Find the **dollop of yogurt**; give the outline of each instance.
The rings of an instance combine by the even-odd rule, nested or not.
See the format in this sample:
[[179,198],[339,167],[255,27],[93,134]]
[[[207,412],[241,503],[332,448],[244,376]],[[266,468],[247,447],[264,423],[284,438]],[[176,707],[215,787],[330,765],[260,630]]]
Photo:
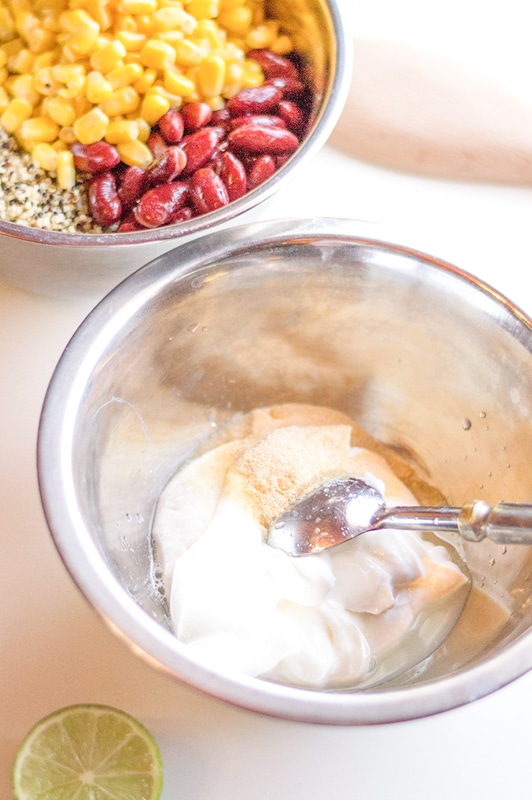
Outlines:
[[468,580],[445,546],[413,532],[374,531],[332,550],[297,559],[266,543],[267,527],[298,497],[328,480],[346,475],[360,477],[382,489],[387,505],[417,505],[418,500],[381,455],[366,446],[371,440],[346,417],[330,410],[301,405],[285,405],[238,415],[205,447],[174,474],[160,496],[153,526],[154,553],[161,573],[175,635],[189,646],[195,657],[212,666],[303,687],[341,688],[369,686],[396,676],[430,655],[444,640],[459,617],[468,592]]

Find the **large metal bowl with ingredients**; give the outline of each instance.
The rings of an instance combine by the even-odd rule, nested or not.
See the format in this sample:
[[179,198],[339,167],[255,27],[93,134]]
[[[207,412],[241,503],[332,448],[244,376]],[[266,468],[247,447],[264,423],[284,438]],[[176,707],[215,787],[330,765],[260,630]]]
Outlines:
[[[140,266],[179,244],[230,224],[242,215],[252,218],[259,205],[279,191],[300,170],[306,167],[328,138],[342,110],[350,77],[349,50],[340,5],[336,0],[298,0],[288,3],[277,0],[193,0],[186,4],[174,4],[185,20],[178,31],[172,29],[171,10],[154,0],[146,0],[118,19],[92,19],[74,4],[60,18],[47,20],[45,9],[39,17],[18,20],[12,9],[12,41],[3,41],[0,53],[3,69],[9,71],[0,96],[0,166],[3,174],[0,201],[0,278],[25,289],[54,296],[102,296]],[[290,130],[291,144],[268,156],[271,162],[250,176],[251,164],[259,159],[260,145],[252,154],[243,149],[244,189],[199,188],[199,204],[190,215],[181,211],[159,226],[152,216],[143,228],[130,223],[125,204],[120,221],[110,225],[87,213],[87,179],[99,168],[80,156],[72,179],[72,163],[57,162],[57,152],[73,149],[104,135],[98,130],[102,117],[112,124],[105,134],[122,157],[114,171],[120,183],[128,166],[146,168],[146,137],[156,134],[149,142],[154,161],[162,152],[157,143],[161,108],[184,110],[195,103],[211,106],[214,116],[207,126],[221,130],[224,111],[236,92],[274,82],[286,105],[283,126]],[[290,61],[300,86],[294,94],[278,80],[284,76],[255,55],[264,51]],[[114,98],[99,100],[100,85],[88,87],[95,75],[124,100],[125,105],[113,106]],[[124,141],[138,121],[136,133],[144,152],[125,155]],[[61,32],[61,63],[48,56],[58,41],[48,41],[58,27]],[[96,174],[94,196],[106,199],[110,185]],[[261,105],[234,112],[232,116],[263,114]],[[98,32],[99,53],[92,55],[87,42]],[[132,77],[125,76],[131,70],[138,90],[129,108]],[[148,8],[155,21],[147,34],[144,29]],[[227,127],[217,154],[227,147]],[[197,119],[183,137],[197,131]],[[22,160],[13,147],[25,147]],[[193,183],[185,168],[183,183]],[[78,91],[78,67],[84,87]],[[279,118],[278,106],[268,113]],[[32,115],[24,127],[20,120]],[[171,67],[165,69],[169,51]]]
[[[294,686],[213,664],[173,633],[154,563],[153,520],[159,497],[180,465],[201,449],[207,437],[223,433],[225,421],[255,409],[280,404],[313,404],[350,417],[386,448],[387,458],[398,459],[454,506],[473,499],[532,503],[529,461],[532,447],[532,321],[495,290],[452,265],[401,244],[375,226],[344,220],[293,220],[232,227],[167,253],[123,281],[93,310],[65,349],[45,399],[39,434],[39,481],[46,517],[58,550],[78,587],[116,635],[152,666],[222,700],[268,715],[327,724],[375,724],[422,717],[466,704],[503,686],[532,668],[531,547],[465,542],[462,553],[472,585],[456,625],[433,652],[391,678],[370,685],[317,688]],[[224,594],[234,595],[234,584],[216,560],[213,623],[216,633]],[[248,562],[244,555],[234,563],[233,577],[245,576]],[[249,607],[246,590],[235,599],[235,609]],[[190,506],[190,489],[175,508]],[[361,572],[353,574],[353,589],[360,585]],[[254,626],[259,639],[265,628]]]

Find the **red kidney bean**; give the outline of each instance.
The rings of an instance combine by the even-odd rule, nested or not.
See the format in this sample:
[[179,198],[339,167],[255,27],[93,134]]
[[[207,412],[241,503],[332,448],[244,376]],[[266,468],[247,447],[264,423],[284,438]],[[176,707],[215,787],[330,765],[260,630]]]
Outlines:
[[271,115],[263,114],[251,114],[236,117],[232,119],[229,124],[229,129],[232,130],[246,124],[257,124],[269,127],[273,127],[273,126],[285,128],[286,124],[285,120],[280,116],[272,114]]
[[211,124],[215,126],[227,127],[231,118],[231,113],[225,106],[224,108],[215,110],[212,115],[211,120]]
[[161,134],[167,143],[172,144],[178,143],[183,137],[185,126],[183,115],[177,109],[171,108],[159,119],[158,127]]
[[178,210],[171,220],[172,224],[179,222],[187,221],[191,219],[196,215],[192,207],[188,206],[184,206]]
[[248,189],[252,189],[255,188],[273,175],[277,168],[276,162],[272,156],[268,154],[263,154],[256,159],[254,163],[248,171],[247,182]]
[[184,122],[184,126],[187,133],[196,131],[210,123],[212,119],[213,113],[212,109],[206,102],[189,102],[182,107],[181,112]]
[[145,186],[146,171],[138,166],[129,166],[121,176],[118,191],[118,196],[122,204],[122,213],[127,212],[132,209],[137,200],[143,193]]
[[276,110],[278,104],[283,98],[281,90],[274,86],[264,84],[261,86],[243,89],[236,95],[228,101],[226,106],[233,117],[251,114],[257,114],[266,113]]
[[123,233],[139,231],[145,228],[139,224],[132,213],[121,221],[117,230],[117,232]]
[[147,143],[148,148],[150,149],[154,156],[156,158],[160,157],[168,147],[168,143],[159,130],[152,130],[148,138]]
[[283,77],[273,77],[275,78],[270,78],[265,81],[265,85],[271,85],[275,86],[281,90],[284,98],[295,100],[297,100],[306,92],[305,85],[301,81],[295,78]]
[[187,158],[182,148],[174,145],[168,146],[162,154],[153,164],[149,166],[146,172],[146,184],[152,187],[159,184],[171,182],[182,173],[187,163]]
[[229,197],[228,192],[221,178],[209,167],[204,167],[196,171],[192,177],[190,183],[190,197],[195,210],[200,214],[207,213],[226,205],[229,201]]
[[213,157],[220,142],[224,134],[223,128],[208,127],[202,129],[187,136],[182,140],[181,146],[186,154],[187,162],[184,172],[188,175],[192,174],[198,169],[202,167]]
[[161,184],[145,192],[140,199],[134,211],[135,218],[140,225],[146,228],[155,228],[169,223],[180,208],[188,201],[189,193],[188,184],[176,181],[171,183]]
[[80,171],[87,172],[94,175],[111,170],[120,163],[120,156],[116,147],[104,141],[100,141],[85,145],[75,141],[71,146],[71,151],[73,155],[75,168]]
[[299,79],[299,71],[295,64],[286,57],[276,54],[266,49],[253,49],[247,52],[246,57],[256,60],[260,65],[266,78],[281,77],[289,77],[295,79]]
[[246,171],[241,161],[233,154],[226,152],[221,155],[219,166],[219,175],[226,187],[229,198],[232,202],[245,194],[247,190],[247,180]]
[[94,176],[89,183],[88,194],[88,203],[90,212],[93,219],[97,224],[106,227],[112,225],[119,220],[122,212],[122,205],[117,193],[116,180],[115,176],[112,172],[108,171]]
[[296,132],[302,131],[305,121],[304,115],[300,107],[292,101],[288,100],[282,100],[278,105],[278,114],[284,121],[289,129]]
[[229,133],[227,140],[229,149],[238,153],[260,154],[267,153],[274,155],[294,152],[299,145],[299,140],[295,134],[286,129],[248,124],[241,127]]

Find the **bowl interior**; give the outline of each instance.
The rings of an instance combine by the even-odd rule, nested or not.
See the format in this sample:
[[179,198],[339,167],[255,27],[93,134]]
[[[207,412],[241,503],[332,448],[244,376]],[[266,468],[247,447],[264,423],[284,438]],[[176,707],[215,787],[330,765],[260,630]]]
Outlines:
[[[161,257],[117,288],[91,314],[67,348],[52,381],[43,412],[39,449],[41,492],[50,527],[68,568],[90,601],[127,640],[161,667],[227,699],[235,700],[238,684],[250,690],[236,700],[261,711],[317,721],[374,722],[420,715],[463,703],[494,689],[528,669],[532,663],[530,584],[532,557],[531,548],[483,543],[464,546],[474,584],[510,615],[502,627],[486,613],[479,621],[478,594],[472,592],[459,637],[397,681],[358,693],[305,692],[225,675],[214,689],[209,669],[189,670],[186,650],[168,631],[164,601],[151,579],[150,525],[159,493],[180,462],[218,425],[238,411],[284,402],[301,402],[332,406],[350,415],[378,439],[390,445],[455,505],[479,497],[489,501],[532,502],[532,481],[527,461],[532,448],[532,330],[529,320],[494,291],[460,271],[406,248],[351,235],[350,223],[302,221],[237,228]],[[447,693],[437,690],[441,682],[449,684]],[[284,699],[277,712],[275,698]]]

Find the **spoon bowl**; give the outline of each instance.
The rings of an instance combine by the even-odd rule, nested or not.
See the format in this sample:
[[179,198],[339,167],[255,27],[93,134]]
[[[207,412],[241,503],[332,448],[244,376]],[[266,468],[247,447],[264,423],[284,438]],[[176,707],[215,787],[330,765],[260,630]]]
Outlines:
[[478,542],[486,538],[500,544],[532,544],[532,505],[499,503],[492,507],[481,499],[469,502],[460,507],[446,507],[402,506],[387,508],[382,494],[377,488],[361,478],[348,476],[327,482],[304,496],[282,513],[270,526],[267,540],[270,545],[278,548],[293,556],[309,555],[331,548],[371,531],[384,529],[391,530],[457,534],[464,540]]

